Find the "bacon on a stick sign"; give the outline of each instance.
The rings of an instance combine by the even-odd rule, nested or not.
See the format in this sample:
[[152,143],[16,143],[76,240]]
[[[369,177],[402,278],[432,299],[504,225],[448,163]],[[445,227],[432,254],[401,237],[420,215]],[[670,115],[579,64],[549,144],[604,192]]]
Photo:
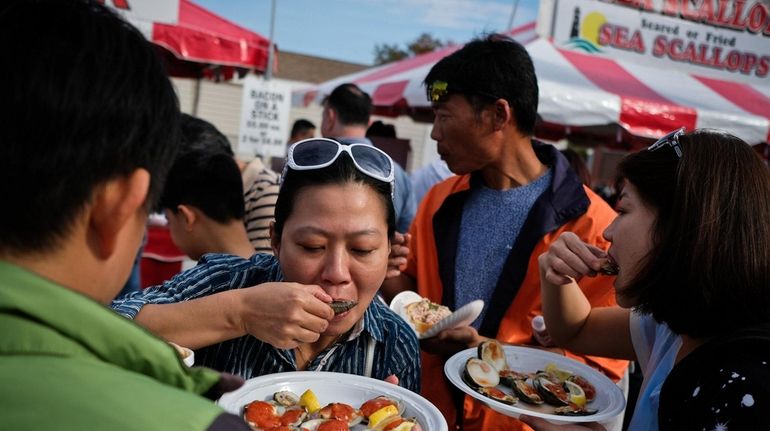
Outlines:
[[[691,73],[731,80],[770,85],[770,2],[762,0],[552,0],[541,15],[541,21],[553,18],[543,27],[558,47],[642,62],[665,68],[681,68]],[[552,9],[553,17],[547,17],[548,9]]]
[[288,135],[290,107],[291,103],[291,87],[288,83],[272,80],[266,80],[249,74],[244,80],[238,150],[241,153],[249,153],[253,155],[281,157],[285,154]]

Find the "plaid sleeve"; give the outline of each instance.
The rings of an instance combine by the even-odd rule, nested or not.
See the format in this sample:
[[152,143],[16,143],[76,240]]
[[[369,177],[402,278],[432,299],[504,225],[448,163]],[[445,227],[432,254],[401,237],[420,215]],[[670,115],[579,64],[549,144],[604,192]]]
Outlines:
[[110,306],[113,310],[127,318],[134,319],[145,304],[153,304],[176,303],[198,298],[232,289],[254,285],[266,281],[252,275],[264,274],[264,264],[272,265],[272,256],[258,255],[250,261],[237,256],[219,254],[208,254],[203,256],[196,266],[180,273],[162,284],[139,291],[113,301]]

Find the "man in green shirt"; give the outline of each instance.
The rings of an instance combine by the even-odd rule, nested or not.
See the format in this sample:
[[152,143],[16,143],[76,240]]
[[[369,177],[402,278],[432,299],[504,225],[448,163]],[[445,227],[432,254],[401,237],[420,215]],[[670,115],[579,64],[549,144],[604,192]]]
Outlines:
[[0,195],[3,199],[0,224],[0,429],[112,430],[247,430],[247,425],[207,400],[243,383],[237,378],[201,368],[186,369],[171,346],[105,307],[125,283],[141,240],[149,207],[155,202],[178,145],[179,112],[177,98],[154,49],[137,30],[96,2],[68,0],[10,1],[0,3],[0,34],[10,63],[0,69],[0,116],[5,124],[0,139]]

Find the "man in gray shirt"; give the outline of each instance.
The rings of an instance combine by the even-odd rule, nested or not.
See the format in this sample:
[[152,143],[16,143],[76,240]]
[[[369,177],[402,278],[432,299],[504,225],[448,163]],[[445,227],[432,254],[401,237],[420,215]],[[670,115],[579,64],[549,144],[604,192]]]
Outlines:
[[[366,136],[372,109],[372,102],[370,96],[353,83],[346,83],[335,88],[325,99],[321,127],[322,136],[334,139],[344,144],[360,143],[370,145],[374,145]],[[397,229],[400,233],[407,232],[416,212],[416,202],[413,195],[411,183],[406,173],[398,164],[394,164],[396,170],[395,175],[395,191],[394,202],[396,215]]]

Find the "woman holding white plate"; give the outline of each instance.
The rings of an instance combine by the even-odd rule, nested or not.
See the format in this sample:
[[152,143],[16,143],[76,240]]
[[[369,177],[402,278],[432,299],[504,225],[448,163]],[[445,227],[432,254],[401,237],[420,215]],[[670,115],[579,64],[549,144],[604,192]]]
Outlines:
[[[645,376],[629,430],[686,429],[749,430],[770,429],[770,278],[770,172],[751,147],[738,138],[721,131],[699,130],[685,134],[682,128],[667,135],[646,150],[627,156],[618,167],[621,191],[617,206],[618,216],[603,234],[612,244],[607,252],[581,242],[576,236],[566,232],[539,258],[544,315],[549,335],[562,347],[588,354],[638,360]],[[578,284],[583,276],[595,276],[601,272],[616,273],[615,288],[618,307],[591,309]],[[522,419],[537,430],[568,429],[535,418]],[[574,424],[569,429],[582,429]]]
[[[367,145],[343,145],[328,139],[311,139],[296,143],[290,148],[271,228],[271,239],[274,255],[256,254],[249,259],[226,255],[205,255],[202,259],[219,262],[208,266],[204,275],[196,273],[196,266],[162,285],[113,304],[114,308],[168,340],[195,349],[196,364],[250,378],[278,372],[304,370],[340,372],[396,381],[405,388],[419,393],[420,352],[418,342],[412,329],[375,296],[388,271],[391,242],[395,234],[395,218],[393,206],[394,168],[392,160],[382,151]],[[277,346],[265,341],[272,332],[287,335],[289,340]],[[329,304],[332,300],[351,304],[334,312]]]

